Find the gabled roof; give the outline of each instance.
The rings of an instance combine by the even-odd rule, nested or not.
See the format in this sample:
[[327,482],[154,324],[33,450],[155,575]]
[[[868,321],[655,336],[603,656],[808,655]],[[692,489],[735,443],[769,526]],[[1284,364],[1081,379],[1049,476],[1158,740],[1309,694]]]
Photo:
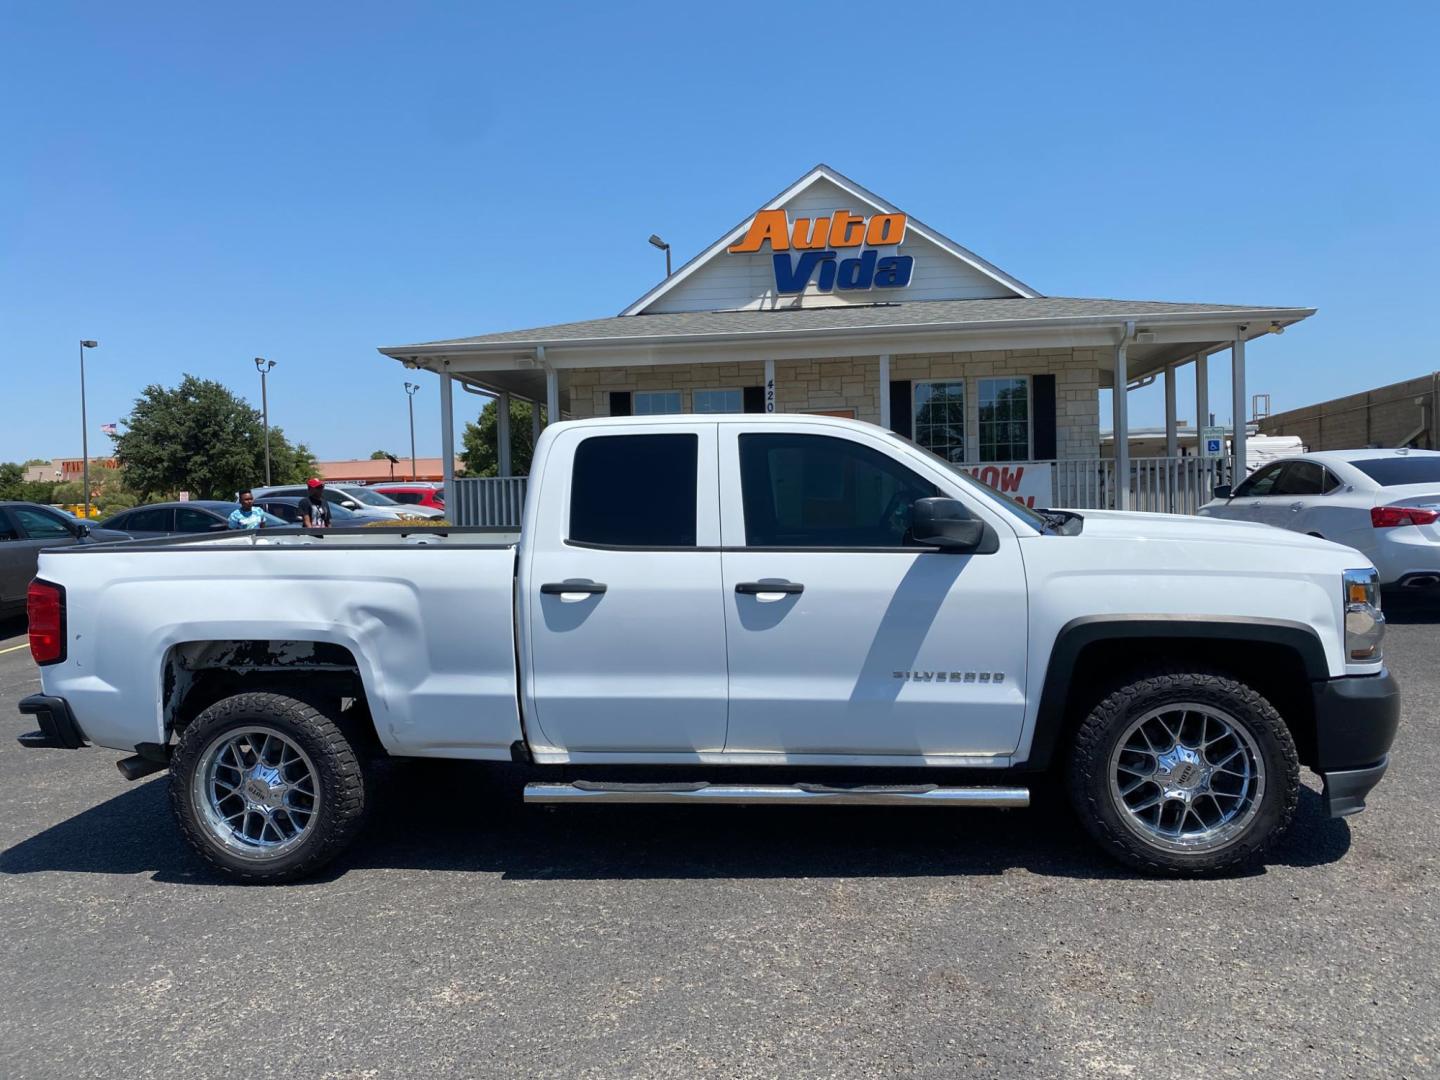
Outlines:
[[[802,192],[822,181],[835,185],[858,202],[879,213],[900,213],[900,209],[822,162],[755,211],[782,208]],[[753,216],[753,212],[727,233],[621,312],[621,316],[644,314],[655,302],[673,290],[710,261],[725,254],[728,247],[743,236]],[[1020,297],[1033,298],[1042,294],[940,233],[928,227],[907,213],[909,230],[929,241],[951,256]]]

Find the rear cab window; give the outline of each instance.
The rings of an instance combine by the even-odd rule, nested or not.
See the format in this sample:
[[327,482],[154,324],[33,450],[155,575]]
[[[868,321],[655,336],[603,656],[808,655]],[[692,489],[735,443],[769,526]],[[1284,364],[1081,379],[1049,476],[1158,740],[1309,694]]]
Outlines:
[[567,539],[572,544],[630,548],[677,548],[697,546],[698,474],[699,436],[693,433],[647,433],[643,434],[597,434],[584,437],[576,447],[572,468]]

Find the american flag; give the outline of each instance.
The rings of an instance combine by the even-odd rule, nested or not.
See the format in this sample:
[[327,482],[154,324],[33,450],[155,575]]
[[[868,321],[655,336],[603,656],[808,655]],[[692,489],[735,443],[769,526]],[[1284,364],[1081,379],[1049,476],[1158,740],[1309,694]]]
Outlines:
[[116,435],[118,432],[117,423],[105,423],[101,425],[101,433],[108,435]]

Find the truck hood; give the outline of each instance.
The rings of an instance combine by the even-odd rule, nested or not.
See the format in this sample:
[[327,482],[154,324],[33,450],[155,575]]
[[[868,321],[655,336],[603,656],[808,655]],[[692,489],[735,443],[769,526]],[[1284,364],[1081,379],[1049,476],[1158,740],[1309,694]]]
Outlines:
[[1092,539],[1108,539],[1201,542],[1207,541],[1246,546],[1257,545],[1270,549],[1291,548],[1319,552],[1340,553],[1352,550],[1335,543],[1261,523],[1195,516],[1101,510],[1076,511],[1084,518],[1083,536]]

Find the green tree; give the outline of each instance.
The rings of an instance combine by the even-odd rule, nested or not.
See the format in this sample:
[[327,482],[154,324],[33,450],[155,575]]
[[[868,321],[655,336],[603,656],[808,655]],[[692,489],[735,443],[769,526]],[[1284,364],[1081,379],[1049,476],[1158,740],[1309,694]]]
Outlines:
[[[265,454],[264,431],[260,412],[218,382],[199,379],[187,374],[173,390],[153,383],[136,399],[124,433],[115,438],[115,451],[127,489],[148,501],[186,491],[196,498],[231,498],[240,489],[263,482]],[[303,443],[291,445],[280,428],[271,427],[269,435],[273,482],[294,484],[314,471],[315,457]]]
[[369,460],[386,460],[393,456],[388,451],[382,450],[375,450],[369,456]]
[[[483,407],[478,420],[467,423],[462,436],[463,449],[461,454],[465,475],[473,477],[494,477],[499,475],[497,431],[498,421],[497,399],[493,399]],[[510,433],[512,474],[519,476],[528,475],[534,448],[532,433],[532,404],[511,398],[510,407]]]
[[7,462],[0,464],[0,500],[12,500],[20,498],[18,493],[24,483],[24,467],[19,464]]

